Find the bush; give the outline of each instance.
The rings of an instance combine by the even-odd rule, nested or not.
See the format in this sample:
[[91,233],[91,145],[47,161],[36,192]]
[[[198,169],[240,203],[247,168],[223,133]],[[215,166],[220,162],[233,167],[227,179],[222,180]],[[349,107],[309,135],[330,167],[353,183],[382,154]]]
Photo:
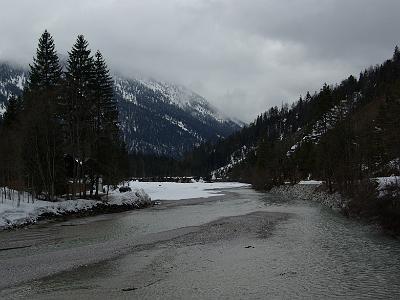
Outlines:
[[348,190],[348,195],[351,200],[348,206],[348,213],[360,216],[369,218],[374,216],[379,215],[380,205],[378,197],[378,184],[368,179],[359,181],[352,184],[352,185]]

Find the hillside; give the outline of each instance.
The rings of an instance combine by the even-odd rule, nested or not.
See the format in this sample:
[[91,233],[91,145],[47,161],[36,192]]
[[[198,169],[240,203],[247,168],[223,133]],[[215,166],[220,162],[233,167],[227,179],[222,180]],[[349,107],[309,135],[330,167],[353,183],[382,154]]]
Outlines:
[[255,121],[230,137],[216,144],[204,144],[186,158],[192,164],[192,170],[201,170],[202,174],[211,173],[215,177],[220,177],[251,182],[259,187],[265,188],[288,181],[293,182],[309,178],[325,180],[331,188],[349,188],[355,181],[375,176],[386,176],[399,173],[400,143],[400,54],[397,46],[393,58],[378,66],[371,67],[360,73],[359,77],[350,76],[337,85],[324,85],[319,92],[312,94],[308,93],[290,106],[274,107],[257,117]]

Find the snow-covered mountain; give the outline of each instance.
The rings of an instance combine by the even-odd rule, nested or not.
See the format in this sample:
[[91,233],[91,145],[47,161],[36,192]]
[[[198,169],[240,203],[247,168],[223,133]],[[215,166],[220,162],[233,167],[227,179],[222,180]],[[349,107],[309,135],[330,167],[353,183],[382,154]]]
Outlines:
[[[121,75],[115,75],[115,96],[118,104],[121,130],[128,148],[132,152],[136,151],[166,155],[174,157],[178,157],[203,141],[224,138],[240,128],[243,124],[225,117],[204,98],[184,86],[158,81],[153,79],[133,78],[128,78]],[[5,110],[5,104],[12,94],[20,95],[28,74],[23,69],[0,62],[0,116]]]

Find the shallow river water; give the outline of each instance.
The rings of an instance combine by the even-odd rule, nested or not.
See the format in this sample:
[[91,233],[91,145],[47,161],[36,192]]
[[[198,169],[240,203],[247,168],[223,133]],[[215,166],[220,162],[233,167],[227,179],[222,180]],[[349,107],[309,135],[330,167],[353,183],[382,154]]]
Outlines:
[[282,199],[247,188],[225,190],[225,195],[211,198],[163,202],[152,208],[124,213],[33,225],[26,229],[0,232],[0,299],[240,299],[400,299],[400,242],[384,235],[375,228],[344,217],[315,203],[290,199]]

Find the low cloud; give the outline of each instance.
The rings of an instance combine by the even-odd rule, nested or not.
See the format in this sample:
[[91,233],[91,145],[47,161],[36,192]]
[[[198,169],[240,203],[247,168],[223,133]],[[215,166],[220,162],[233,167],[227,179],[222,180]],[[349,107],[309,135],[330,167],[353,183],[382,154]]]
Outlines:
[[390,57],[394,47],[400,41],[398,13],[400,9],[400,2],[395,0],[292,0],[288,1],[268,0],[243,1],[239,0],[85,0],[56,1],[52,0],[5,0],[0,11],[0,59],[26,64],[32,60],[38,38],[44,29],[48,29],[54,36],[59,54],[66,54],[74,42],[77,35],[83,33],[89,41],[92,50],[101,49],[113,70],[132,76],[139,74],[186,85],[202,95],[228,115],[249,121],[272,105],[279,105],[283,102],[292,102],[308,90],[315,91],[325,82],[335,83],[351,74],[357,75],[362,69]]

